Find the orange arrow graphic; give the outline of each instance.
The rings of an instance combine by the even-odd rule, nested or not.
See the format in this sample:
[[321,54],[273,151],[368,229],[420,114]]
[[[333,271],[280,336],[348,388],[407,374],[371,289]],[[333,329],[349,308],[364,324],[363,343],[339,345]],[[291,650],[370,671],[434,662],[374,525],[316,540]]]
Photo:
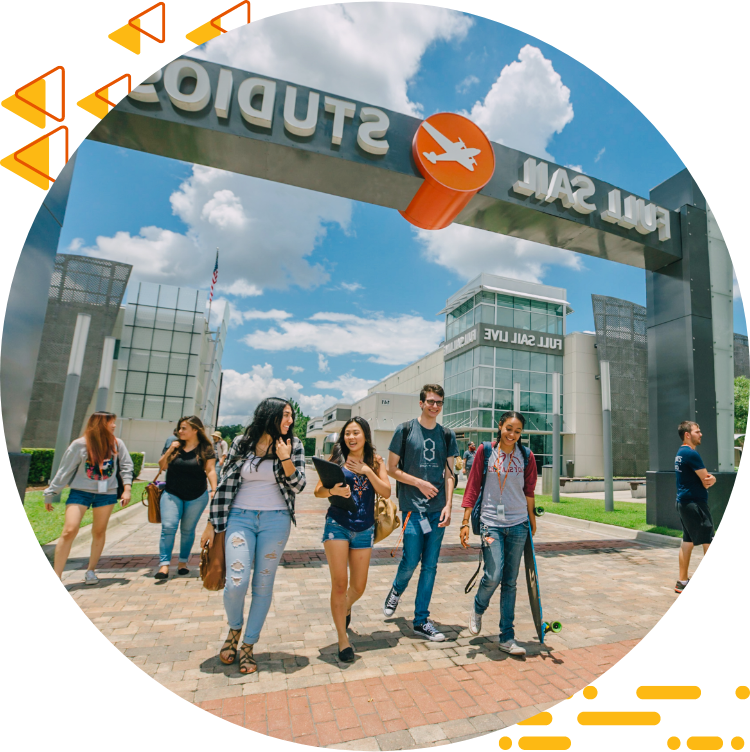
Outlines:
[[[65,162],[67,163],[69,156],[69,139],[67,126],[62,125],[28,144],[7,157],[0,161],[0,165],[6,168],[44,190],[49,189],[49,181],[55,182],[54,178],[47,174],[49,170],[49,138],[59,131],[63,131],[65,138]],[[25,154],[25,159],[20,158],[20,154]]]
[[219,36],[222,33],[226,33],[227,30],[223,29],[219,23],[223,17],[243,6],[247,6],[247,23],[250,23],[250,19],[251,8],[249,0],[241,0],[243,1],[211,19],[210,21],[195,29],[186,35],[186,38],[195,44],[199,45]]

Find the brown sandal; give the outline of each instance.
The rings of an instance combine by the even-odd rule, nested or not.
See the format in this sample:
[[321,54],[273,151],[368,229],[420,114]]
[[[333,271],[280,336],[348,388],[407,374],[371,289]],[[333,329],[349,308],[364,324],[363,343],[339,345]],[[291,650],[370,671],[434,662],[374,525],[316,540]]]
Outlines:
[[[233,664],[236,659],[237,654],[237,650],[241,629],[230,629],[229,634],[220,652],[219,657],[221,662],[226,665]],[[225,653],[229,654],[231,658],[226,660],[223,655]]]
[[257,663],[253,657],[253,645],[251,644],[243,643],[239,651],[240,655],[239,662],[239,669],[241,674],[250,674],[255,673],[258,669]]

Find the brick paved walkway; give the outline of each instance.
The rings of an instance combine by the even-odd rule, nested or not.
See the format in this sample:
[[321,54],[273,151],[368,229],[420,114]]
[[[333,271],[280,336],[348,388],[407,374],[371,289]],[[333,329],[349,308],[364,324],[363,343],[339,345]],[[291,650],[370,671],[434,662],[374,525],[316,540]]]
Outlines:
[[[261,671],[248,677],[239,674],[237,665],[223,666],[216,656],[227,632],[221,594],[204,591],[197,575],[197,556],[192,556],[190,576],[154,581],[160,526],[146,523],[145,508],[111,531],[99,571],[100,584],[89,588],[82,583],[89,545],[74,547],[64,582],[82,609],[118,649],[161,684],[208,711],[256,731],[310,745],[382,750],[431,746],[481,735],[535,714],[591,682],[636,644],[674,601],[677,552],[673,546],[649,545],[540,519],[536,543],[545,617],[562,621],[565,629],[542,646],[537,643],[525,590],[520,582],[516,619],[516,637],[529,651],[526,659],[511,658],[497,649],[498,596],[484,617],[484,633],[472,638],[466,627],[471,597],[464,594],[464,585],[476,568],[477,550],[464,551],[457,543],[459,503],[443,546],[430,615],[449,638],[443,643],[427,643],[411,633],[416,577],[392,619],[383,618],[381,609],[399,559],[389,556],[397,536],[374,550],[367,592],[353,609],[351,640],[358,656],[355,664],[340,664],[329,606],[330,581],[320,538],[326,504],[307,492],[298,499],[298,528],[294,528],[277,576],[272,608],[255,652]],[[693,567],[701,560],[696,551]]]

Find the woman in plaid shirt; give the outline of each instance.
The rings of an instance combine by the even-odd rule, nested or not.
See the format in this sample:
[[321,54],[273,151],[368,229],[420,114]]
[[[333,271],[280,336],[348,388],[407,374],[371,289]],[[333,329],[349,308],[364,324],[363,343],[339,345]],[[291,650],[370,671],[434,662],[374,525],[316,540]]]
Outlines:
[[211,502],[208,521],[201,539],[201,545],[212,544],[216,533],[225,532],[226,564],[227,575],[224,593],[224,603],[230,630],[220,653],[221,663],[230,664],[237,658],[239,638],[244,619],[244,602],[252,574],[252,597],[239,659],[240,672],[244,674],[257,672],[257,664],[253,657],[253,647],[257,642],[271,604],[275,575],[295,518],[294,513],[295,496],[305,488],[304,448],[301,441],[293,435],[294,413],[290,403],[280,398],[269,398],[262,401],[256,409],[252,421],[242,436],[235,439],[224,463],[216,492]]

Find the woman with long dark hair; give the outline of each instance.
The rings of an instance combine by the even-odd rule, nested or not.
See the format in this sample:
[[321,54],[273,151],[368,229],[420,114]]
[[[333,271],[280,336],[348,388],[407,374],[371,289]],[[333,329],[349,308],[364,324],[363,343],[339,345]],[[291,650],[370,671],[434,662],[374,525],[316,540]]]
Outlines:
[[61,578],[72,544],[78,533],[81,521],[89,507],[93,509],[92,539],[90,557],[84,581],[91,586],[98,582],[95,570],[105,543],[106,531],[109,518],[118,499],[118,472],[124,485],[121,501],[123,508],[130,502],[133,477],[133,463],[125,444],[115,436],[117,415],[99,410],[90,416],[83,437],[74,440],[64,454],[56,474],[44,492],[46,511],[53,511],[52,503],[59,500],[59,495],[66,485],[71,489],[66,502],[64,526],[55,550],[54,571]]
[[243,435],[235,438],[223,465],[219,486],[210,506],[208,522],[201,538],[201,545],[212,545],[216,533],[225,532],[226,568],[227,575],[224,591],[224,604],[229,626],[229,634],[220,652],[220,660],[227,665],[235,661],[244,620],[244,601],[252,578],[252,598],[245,628],[244,640],[239,650],[239,669],[244,675],[258,670],[253,651],[271,605],[275,575],[295,518],[295,496],[305,488],[305,461],[303,444],[293,433],[294,411],[287,399],[267,398],[260,403]]
[[[482,618],[496,589],[501,585],[500,620],[500,649],[512,655],[525,655],[526,650],[515,642],[514,622],[516,587],[521,559],[529,531],[533,536],[536,531],[534,500],[537,470],[533,453],[519,442],[525,423],[524,415],[509,410],[500,417],[497,439],[492,444],[485,442],[477,449],[463,498],[464,518],[460,530],[460,542],[465,549],[468,545],[470,520],[475,503],[479,503],[484,571],[469,617],[469,631],[475,635],[481,632]],[[482,484],[485,462],[487,470],[483,493]]]
[[179,420],[175,432],[177,438],[158,461],[161,471],[167,471],[166,484],[160,500],[162,526],[159,555],[160,565],[154,579],[167,580],[178,526],[180,530],[180,547],[177,574],[189,575],[188,561],[195,538],[197,524],[209,501],[209,483],[211,496],[215,493],[217,482],[215,467],[216,461],[212,443],[206,434],[204,425],[198,416],[185,416]]
[[[332,505],[328,509],[322,538],[331,574],[331,611],[338,635],[339,659],[343,662],[353,662],[355,657],[347,633],[351,618],[352,605],[362,596],[366,587],[370,560],[374,539],[375,523],[374,512],[376,493],[385,498],[390,498],[391,488],[385,463],[376,453],[372,441],[369,423],[358,415],[348,420],[341,431],[337,445],[341,453],[337,463],[341,465],[347,482],[326,490],[319,481],[313,494],[319,498],[337,496],[353,499],[355,511],[348,511]],[[332,453],[330,461],[335,461]]]

